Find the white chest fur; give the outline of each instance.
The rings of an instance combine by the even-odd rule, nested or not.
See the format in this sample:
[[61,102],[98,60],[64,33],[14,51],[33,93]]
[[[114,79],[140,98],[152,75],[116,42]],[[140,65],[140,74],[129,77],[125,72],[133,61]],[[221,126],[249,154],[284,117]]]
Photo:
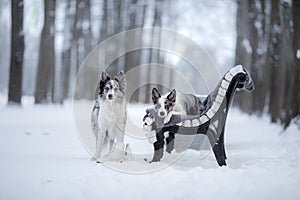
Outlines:
[[126,120],[126,106],[125,102],[120,103],[116,103],[116,102],[104,100],[100,102],[99,121],[98,119],[99,126],[105,129],[109,129],[116,126],[125,126]]

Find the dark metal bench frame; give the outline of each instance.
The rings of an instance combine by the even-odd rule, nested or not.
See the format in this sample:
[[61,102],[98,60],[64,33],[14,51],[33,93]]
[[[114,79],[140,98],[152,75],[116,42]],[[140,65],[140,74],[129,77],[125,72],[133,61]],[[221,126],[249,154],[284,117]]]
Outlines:
[[[226,161],[227,157],[226,155],[224,142],[225,128],[228,112],[237,89],[237,88],[251,90],[254,88],[252,80],[247,71],[244,71],[247,73],[239,73],[234,76],[231,81],[227,89],[225,97],[222,103],[220,108],[213,117],[206,122],[198,126],[194,127],[185,127],[181,125],[176,125],[180,122],[182,122],[186,119],[184,117],[180,116],[176,116],[177,120],[172,117],[170,121],[171,123],[165,124],[162,128],[158,128],[153,122],[152,130],[155,130],[156,136],[157,141],[153,143],[154,147],[154,154],[153,158],[151,162],[155,162],[160,161],[163,156],[164,144],[165,137],[164,133],[169,131],[169,135],[166,139],[166,151],[170,153],[174,149],[174,144],[175,134],[187,135],[191,135],[202,134],[207,136],[209,140],[213,150],[216,159],[219,166],[226,166]],[[250,80],[252,85],[251,89],[245,88],[245,84],[250,84],[249,82]],[[197,116],[190,119],[201,117],[206,114],[205,112]],[[181,119],[178,122],[178,117]],[[219,123],[215,124],[216,120]],[[210,99],[210,96],[206,97]]]

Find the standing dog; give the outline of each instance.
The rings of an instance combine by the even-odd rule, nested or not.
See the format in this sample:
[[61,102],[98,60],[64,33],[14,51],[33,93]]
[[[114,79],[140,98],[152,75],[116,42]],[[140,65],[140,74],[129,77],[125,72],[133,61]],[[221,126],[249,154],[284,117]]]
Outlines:
[[96,139],[96,147],[95,158],[98,163],[102,161],[101,151],[102,152],[104,146],[108,143],[110,147],[109,152],[104,158],[110,160],[122,162],[126,156],[124,149],[127,149],[128,145],[124,148],[124,143],[125,127],[127,118],[126,105],[125,93],[126,87],[126,80],[124,72],[122,71],[116,76],[112,79],[106,71],[103,71],[101,75],[100,80],[97,87],[96,94],[96,101],[93,109],[92,116],[92,126]]

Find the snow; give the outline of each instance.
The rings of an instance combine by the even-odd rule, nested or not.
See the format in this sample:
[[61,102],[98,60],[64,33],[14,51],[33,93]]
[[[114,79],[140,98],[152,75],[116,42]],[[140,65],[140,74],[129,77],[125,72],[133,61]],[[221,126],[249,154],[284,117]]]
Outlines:
[[[124,173],[91,161],[90,156],[81,144],[75,127],[71,106],[29,106],[20,107],[0,107],[0,159],[0,199],[155,199],[163,197],[165,199],[293,199],[299,199],[300,195],[300,131],[292,124],[284,133],[281,126],[274,124],[270,124],[267,117],[259,118],[247,115],[234,108],[229,113],[226,132],[226,147],[228,159],[228,167],[218,167],[212,153],[201,157],[199,152],[191,150],[187,151],[174,163],[154,172],[140,174]],[[129,105],[129,117],[137,124],[141,123],[140,116],[144,114],[143,106]],[[152,149],[151,145],[143,140],[144,148],[141,143],[140,139],[130,139],[131,151]],[[138,163],[150,169],[162,164],[158,163]],[[118,166],[134,165],[137,161],[130,161],[123,163],[113,163]]]

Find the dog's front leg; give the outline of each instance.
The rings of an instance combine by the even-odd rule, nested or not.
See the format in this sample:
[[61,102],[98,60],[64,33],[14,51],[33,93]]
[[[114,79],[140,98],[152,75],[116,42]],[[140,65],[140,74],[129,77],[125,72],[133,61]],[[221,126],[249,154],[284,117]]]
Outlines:
[[111,131],[113,135],[116,135],[116,139],[115,143],[114,143],[112,148],[108,155],[106,156],[105,157],[111,161],[114,161],[121,162],[124,160],[125,156],[124,148],[125,146],[123,142],[124,141],[125,127],[122,127],[116,126],[112,128]]
[[102,129],[101,128],[98,132],[98,134],[96,142],[96,149],[95,156],[96,162],[99,162],[97,163],[101,162],[101,158],[100,160],[102,150],[105,137],[105,135],[106,135],[104,130]]
[[166,151],[169,153],[171,153],[174,148],[174,145],[175,133],[170,131],[169,134],[169,135],[166,139]]
[[97,140],[99,130],[98,121],[99,112],[100,106],[98,101],[96,99],[96,101],[93,108],[91,118],[91,122],[92,130],[95,136],[96,140]]
[[160,161],[163,156],[164,144],[164,131],[162,128],[158,133],[157,131],[156,137],[157,141],[153,143],[154,149],[154,153],[153,158],[150,162],[150,163],[152,162],[156,162]]
[[170,111],[164,119],[164,124],[168,124],[166,123],[170,122],[172,116],[175,115],[181,115],[181,113],[176,111],[171,111],[171,113]]
[[120,126],[122,127],[117,126],[113,128],[113,130],[116,134],[117,143],[118,142],[123,143],[124,141],[125,130],[125,126]]

